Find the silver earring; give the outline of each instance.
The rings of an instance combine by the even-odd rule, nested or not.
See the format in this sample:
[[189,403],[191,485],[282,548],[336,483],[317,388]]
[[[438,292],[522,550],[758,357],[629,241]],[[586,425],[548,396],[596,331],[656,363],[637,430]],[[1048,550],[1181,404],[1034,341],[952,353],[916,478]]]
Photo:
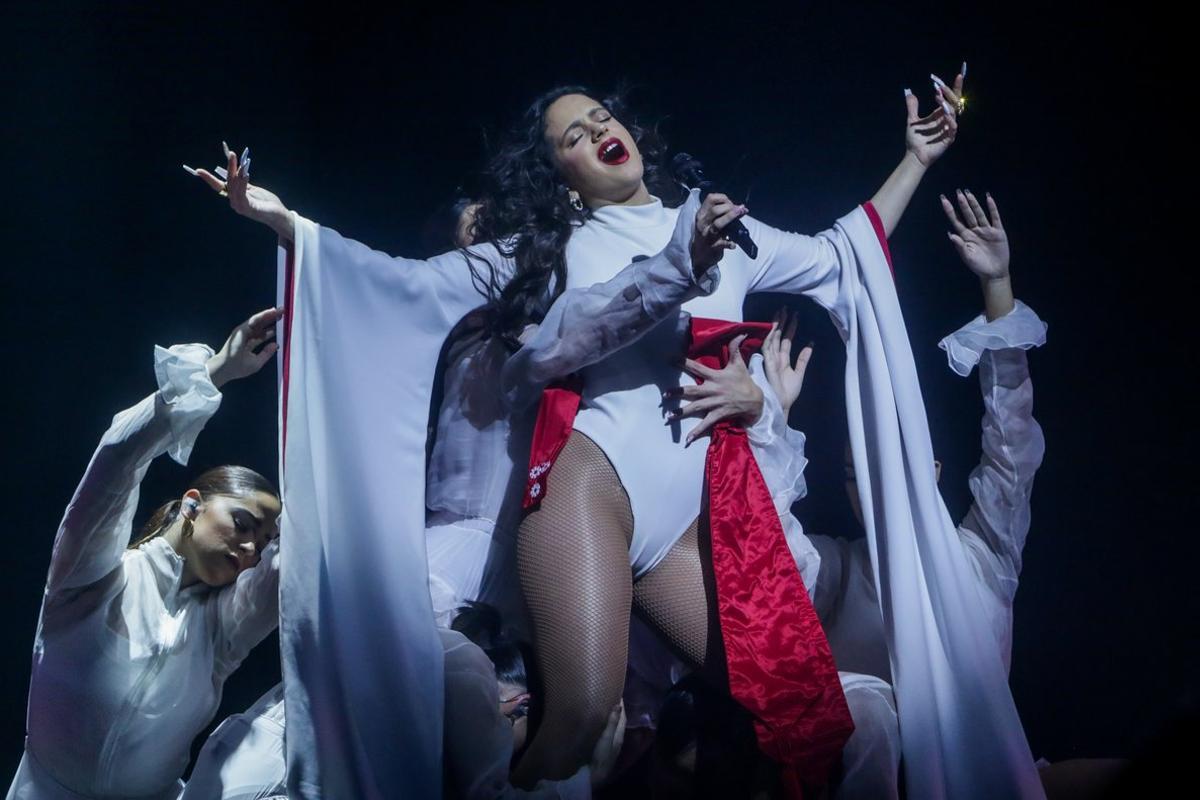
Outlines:
[[581,213],[584,209],[584,205],[578,194],[572,193],[569,198],[570,206],[576,211]]

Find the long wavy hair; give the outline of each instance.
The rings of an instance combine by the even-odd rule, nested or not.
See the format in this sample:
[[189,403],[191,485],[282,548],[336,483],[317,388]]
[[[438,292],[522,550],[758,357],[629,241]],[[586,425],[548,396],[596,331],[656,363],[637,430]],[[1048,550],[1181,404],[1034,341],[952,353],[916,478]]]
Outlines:
[[[574,228],[584,224],[590,211],[573,209],[569,201],[568,188],[558,171],[545,135],[547,109],[559,98],[572,94],[600,97],[583,86],[560,86],[539,96],[500,141],[485,169],[480,207],[472,231],[474,242],[492,242],[506,257],[514,258],[517,269],[506,285],[485,260],[466,249],[477,284],[489,298],[490,331],[511,341],[526,324],[540,322],[555,298],[564,290],[566,279],[565,248]],[[679,205],[687,195],[665,168],[666,145],[656,125],[639,122],[625,102],[625,90],[603,96],[600,102],[630,131],[644,161],[643,181],[650,192],[669,206]]]

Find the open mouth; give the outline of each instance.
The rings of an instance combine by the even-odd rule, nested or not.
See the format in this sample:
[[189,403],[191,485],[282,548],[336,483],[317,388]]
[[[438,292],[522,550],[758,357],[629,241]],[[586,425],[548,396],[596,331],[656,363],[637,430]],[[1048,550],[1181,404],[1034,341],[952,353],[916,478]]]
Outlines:
[[629,158],[629,152],[617,137],[613,137],[600,144],[597,153],[599,159],[607,165],[619,165],[625,163]]

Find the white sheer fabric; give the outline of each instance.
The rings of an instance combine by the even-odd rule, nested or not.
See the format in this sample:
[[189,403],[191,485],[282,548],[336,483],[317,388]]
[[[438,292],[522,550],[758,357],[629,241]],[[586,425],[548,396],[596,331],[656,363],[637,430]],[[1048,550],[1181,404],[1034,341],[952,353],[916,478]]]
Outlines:
[[277,622],[278,544],[271,543],[258,566],[242,573],[233,585],[215,591],[200,583],[181,589],[183,561],[161,537],[128,551],[140,485],[153,459],[164,452],[185,465],[196,437],[220,404],[221,396],[209,379],[205,364],[213,352],[202,344],[155,349],[159,391],[114,417],[71,500],[57,534],[34,646],[25,753],[7,796],[12,800],[108,797],[172,799],[179,794],[193,739],[216,713],[225,679]]

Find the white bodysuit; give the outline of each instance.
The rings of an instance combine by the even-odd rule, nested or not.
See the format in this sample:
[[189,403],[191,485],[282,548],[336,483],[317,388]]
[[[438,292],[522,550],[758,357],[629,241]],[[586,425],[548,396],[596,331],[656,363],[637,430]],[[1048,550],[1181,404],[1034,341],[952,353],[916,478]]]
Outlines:
[[[654,568],[700,513],[705,447],[683,448],[684,437],[700,420],[689,418],[664,426],[662,394],[668,388],[695,383],[673,361],[683,355],[677,333],[678,323],[671,316],[632,345],[583,370],[583,401],[573,427],[593,440],[606,454],[628,495],[634,520],[630,557],[635,580]],[[838,303],[839,251],[831,242],[832,230],[814,237],[785,233],[748,217],[742,218],[760,250],[754,261],[740,249],[727,252],[721,261],[721,282],[713,293],[684,302],[680,309],[692,315],[740,322],[745,296],[752,292],[773,291],[806,294],[828,309]],[[567,288],[590,285],[611,278],[616,266],[663,249],[673,230],[680,210],[666,208],[657,200],[642,206],[606,206],[592,212],[590,219],[572,235],[567,247]]]
[[196,437],[222,400],[204,365],[213,352],[200,344],[155,350],[159,391],[114,417],[70,503],[57,533],[34,646],[25,752],[8,794],[9,800],[77,800],[83,798],[175,798],[180,792],[192,742],[217,711],[224,681],[278,622],[277,541],[264,550],[260,564],[240,574],[235,583],[215,591],[202,583],[180,588],[184,562],[161,536],[133,550],[127,549],[138,504],[139,486],[152,460],[164,451],[185,465]]

